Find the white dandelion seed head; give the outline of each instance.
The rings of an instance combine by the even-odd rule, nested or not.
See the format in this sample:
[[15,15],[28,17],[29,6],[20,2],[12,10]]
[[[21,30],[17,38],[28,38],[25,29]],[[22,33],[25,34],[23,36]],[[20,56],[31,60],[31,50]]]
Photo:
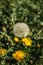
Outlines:
[[13,28],[13,31],[15,36],[20,38],[25,37],[29,34],[29,28],[27,24],[25,23],[16,23]]

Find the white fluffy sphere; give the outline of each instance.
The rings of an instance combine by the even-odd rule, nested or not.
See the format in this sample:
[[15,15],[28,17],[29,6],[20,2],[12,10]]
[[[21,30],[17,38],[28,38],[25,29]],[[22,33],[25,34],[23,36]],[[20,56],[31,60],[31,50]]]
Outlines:
[[25,37],[29,34],[29,28],[27,24],[25,23],[16,23],[13,28],[13,32],[15,36],[20,38]]

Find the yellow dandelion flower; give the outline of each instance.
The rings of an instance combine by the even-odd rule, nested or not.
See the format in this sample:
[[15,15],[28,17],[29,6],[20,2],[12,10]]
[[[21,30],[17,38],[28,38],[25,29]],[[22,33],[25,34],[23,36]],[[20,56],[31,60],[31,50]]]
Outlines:
[[0,49],[0,56],[6,53],[6,49]]
[[20,61],[25,57],[25,53],[23,51],[20,50],[16,51],[16,52],[12,54],[13,58],[14,58],[18,61]]
[[17,42],[19,42],[19,39],[16,37],[14,37],[14,41]]
[[23,41],[26,46],[31,46],[32,42],[32,41],[29,37],[28,39],[26,38],[22,38],[22,43]]

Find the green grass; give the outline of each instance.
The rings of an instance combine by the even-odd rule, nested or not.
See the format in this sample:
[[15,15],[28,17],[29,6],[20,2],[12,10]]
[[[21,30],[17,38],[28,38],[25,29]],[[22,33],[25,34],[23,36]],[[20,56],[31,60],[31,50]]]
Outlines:
[[[6,54],[0,57],[0,65],[43,65],[43,0],[0,0],[0,49],[3,48],[7,49],[8,51]],[[13,33],[13,26],[16,22],[17,24],[19,22],[24,22],[25,23],[29,26],[31,34],[30,33],[28,37],[30,37],[31,38],[33,42],[31,47],[26,47],[20,43],[17,44],[19,45],[15,44],[17,42],[14,42],[13,38],[15,37]],[[30,57],[29,55],[25,58],[23,59],[21,63],[12,58],[12,54],[15,50],[19,50],[18,49],[25,51],[25,52],[30,54]],[[33,64],[32,64],[29,62],[30,58],[33,62]],[[38,42],[40,44],[40,48],[37,47]],[[4,25],[5,29],[3,27]],[[9,40],[10,37],[10,42]]]

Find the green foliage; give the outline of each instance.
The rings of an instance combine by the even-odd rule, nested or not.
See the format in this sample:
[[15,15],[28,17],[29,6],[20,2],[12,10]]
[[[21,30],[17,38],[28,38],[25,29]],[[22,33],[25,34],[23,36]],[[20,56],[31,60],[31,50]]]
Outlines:
[[[30,59],[33,60],[33,64],[32,65],[43,65],[43,0],[0,0],[0,49],[3,48],[7,49],[8,51],[4,56],[0,57],[0,65],[31,65],[31,64],[29,61]],[[21,44],[21,42],[17,44],[14,44],[17,42],[14,42],[13,37],[14,39],[13,29],[13,25],[16,23],[19,22],[24,22],[29,26],[31,34],[30,33],[28,37],[30,37],[32,39],[33,43],[31,47],[25,47],[25,46]],[[23,59],[21,63],[16,61],[16,60],[12,58],[12,53],[16,51],[14,50],[20,50],[18,49],[25,51],[26,53],[30,53],[30,55],[29,55],[25,58]],[[39,48],[37,48],[37,44],[39,43],[41,47]],[[3,28],[4,25],[5,28]]]

